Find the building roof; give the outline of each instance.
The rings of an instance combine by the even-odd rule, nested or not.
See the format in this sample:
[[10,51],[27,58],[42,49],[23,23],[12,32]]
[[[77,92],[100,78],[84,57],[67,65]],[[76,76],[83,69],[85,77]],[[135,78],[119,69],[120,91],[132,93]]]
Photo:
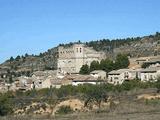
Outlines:
[[148,67],[150,68],[143,69],[139,72],[143,73],[154,72],[158,72],[156,71],[160,70],[160,67]]
[[77,80],[81,81],[90,80],[97,80],[97,79],[90,75],[81,75],[71,74],[73,75],[68,75],[63,78],[63,80],[68,80],[72,81]]
[[118,75],[122,73],[127,71],[130,72],[135,72],[135,70],[129,69],[121,69],[117,70],[114,70],[108,73],[110,75],[114,74],[112,75]]
[[74,80],[71,82],[104,82],[104,80]]

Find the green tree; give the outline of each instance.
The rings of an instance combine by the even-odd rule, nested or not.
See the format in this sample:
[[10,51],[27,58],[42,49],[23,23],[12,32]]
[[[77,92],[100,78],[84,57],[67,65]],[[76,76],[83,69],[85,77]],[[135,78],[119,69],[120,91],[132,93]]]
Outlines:
[[15,61],[13,60],[15,59],[11,56],[9,60],[11,62]]
[[116,69],[127,68],[129,65],[129,60],[127,56],[128,55],[122,54],[118,54],[115,61],[115,67]]
[[30,56],[26,53],[25,56],[26,57]]
[[90,72],[89,66],[86,64],[82,66],[79,73],[82,74],[89,74]]
[[85,106],[91,101],[95,101],[98,105],[99,109],[101,105],[102,100],[103,101],[106,100],[108,96],[107,97],[106,91],[107,90],[105,90],[103,85],[88,85],[86,91],[85,90],[86,98],[87,98],[85,102]]
[[147,63],[143,63],[141,67],[144,68],[150,67],[149,66],[149,64]]
[[158,76],[157,81],[155,83],[155,87],[157,88],[157,92],[160,93],[160,76]]
[[101,60],[100,65],[100,69],[102,70],[106,70],[104,71],[109,72],[113,70],[114,69],[114,65],[113,61],[109,59],[104,59],[106,60]]
[[18,55],[15,59],[17,61],[21,59],[22,58]]
[[11,101],[8,95],[6,94],[1,94],[0,97],[0,116],[4,116],[10,113],[11,113],[12,110],[11,105]]
[[99,70],[100,69],[100,65],[98,61],[92,61],[90,65],[90,71]]

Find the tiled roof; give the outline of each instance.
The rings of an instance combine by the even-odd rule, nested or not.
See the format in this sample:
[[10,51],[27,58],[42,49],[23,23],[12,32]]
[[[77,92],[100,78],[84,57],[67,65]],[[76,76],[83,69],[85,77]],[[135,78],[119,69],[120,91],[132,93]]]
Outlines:
[[139,72],[143,72],[141,73],[146,72],[158,72],[156,71],[160,70],[160,67],[152,67],[144,69],[143,69]]
[[121,69],[117,70],[114,70],[108,73],[109,74],[120,74],[127,71],[132,72],[136,71],[135,70],[129,69]]

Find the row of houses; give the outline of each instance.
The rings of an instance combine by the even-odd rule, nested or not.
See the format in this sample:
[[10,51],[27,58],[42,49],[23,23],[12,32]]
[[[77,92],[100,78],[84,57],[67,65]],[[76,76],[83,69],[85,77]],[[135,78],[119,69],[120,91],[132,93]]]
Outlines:
[[125,81],[128,80],[139,79],[143,82],[150,81],[152,82],[153,80],[153,82],[157,80],[160,76],[160,66],[156,66],[158,67],[149,67],[145,69],[121,69],[112,71],[108,73],[108,83],[115,84],[115,85],[117,84],[121,84]]
[[17,78],[14,83],[10,84],[7,84],[3,82],[2,83],[0,86],[1,92],[2,90],[4,91],[9,89],[14,91],[15,90],[26,90],[37,89],[48,88],[52,87],[59,88],[62,86],[66,85],[70,85],[77,86],[83,84],[97,84],[106,83],[115,84],[113,85],[121,84],[125,81],[137,79],[139,79],[144,82],[149,81],[156,81],[157,79],[160,75],[160,66],[154,67],[151,66],[151,67],[144,69],[124,69],[114,70],[106,74],[106,72],[102,70],[96,70],[91,72],[90,75],[71,74],[67,75],[63,75],[59,73],[55,69],[55,71],[50,70],[48,71],[38,71],[33,73],[32,77],[30,77],[22,76]]
[[57,70],[53,71],[52,70],[48,70],[46,71],[38,71],[33,73],[32,77],[28,77],[24,76],[19,77],[13,82],[15,83],[10,84],[4,83],[0,85],[0,89],[1,93],[3,91],[11,90],[15,91],[16,90],[20,90],[24,91],[34,89],[39,89],[48,88],[52,87],[59,88],[62,86],[67,85],[71,85],[76,86],[82,84],[87,84],[85,83],[92,84],[99,84],[106,81],[106,72],[101,70],[97,70],[90,73],[90,75],[86,75],[72,74],[66,75],[60,74]]

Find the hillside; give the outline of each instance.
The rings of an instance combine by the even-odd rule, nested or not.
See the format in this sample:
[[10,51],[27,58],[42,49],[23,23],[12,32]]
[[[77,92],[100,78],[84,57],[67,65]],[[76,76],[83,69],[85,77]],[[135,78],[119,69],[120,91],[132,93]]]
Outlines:
[[[155,35],[146,36],[142,37],[130,38],[122,39],[118,39],[112,40],[106,39],[94,41],[83,43],[90,47],[93,47],[95,50],[100,51],[104,51],[108,57],[114,57],[119,53],[124,53],[129,55],[132,57],[148,56],[153,55],[151,56],[160,54],[160,33],[157,32]],[[38,55],[31,55],[17,56],[16,58],[12,58],[9,60],[5,60],[7,61],[0,65],[0,71],[6,72],[4,71],[6,71],[15,75],[16,76],[24,75],[24,74],[29,76],[33,71],[51,69],[57,69],[57,47],[53,47],[55,48],[50,49],[46,52],[42,53]],[[71,43],[67,44],[60,44],[60,46],[68,46],[73,44],[75,43]],[[80,41],[77,43],[81,43]]]

